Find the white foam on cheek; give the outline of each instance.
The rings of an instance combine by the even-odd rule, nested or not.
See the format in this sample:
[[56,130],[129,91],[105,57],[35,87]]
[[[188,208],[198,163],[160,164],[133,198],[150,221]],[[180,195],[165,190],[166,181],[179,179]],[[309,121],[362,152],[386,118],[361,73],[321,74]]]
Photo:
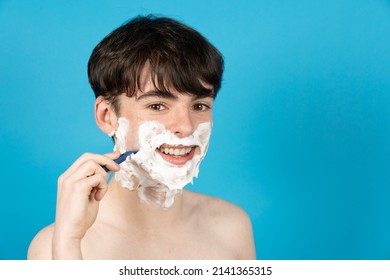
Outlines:
[[[192,182],[194,177],[197,177],[200,163],[204,156],[207,150],[211,131],[211,122],[202,123],[197,128],[192,135],[184,138],[179,138],[169,131],[160,123],[155,121],[145,122],[139,126],[138,132],[139,150],[136,154],[131,155],[126,161],[120,164],[121,170],[115,173],[115,179],[120,182],[122,186],[131,190],[137,187],[140,200],[154,207],[159,207],[168,208],[173,204],[175,195],[180,192],[185,185]],[[199,150],[192,159],[182,166],[174,165],[164,160],[155,150],[163,144],[173,145],[197,146]],[[115,134],[116,144],[113,150],[118,150],[123,154],[126,150],[126,138],[129,128],[128,121],[124,118],[119,118],[118,122],[119,126]]]
[[128,132],[129,128],[129,124],[126,118],[119,118],[118,121],[118,127],[114,135],[116,142],[115,146],[114,147],[114,151],[115,151],[119,150],[121,154],[127,151],[126,146],[126,136]]

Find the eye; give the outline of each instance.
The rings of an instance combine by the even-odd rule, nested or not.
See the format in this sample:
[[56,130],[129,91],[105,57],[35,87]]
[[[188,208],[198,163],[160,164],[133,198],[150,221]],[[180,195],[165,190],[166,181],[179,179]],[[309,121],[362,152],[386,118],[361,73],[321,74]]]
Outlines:
[[211,107],[211,106],[208,105],[203,103],[198,103],[193,105],[193,109],[196,111],[202,111],[200,112],[206,111],[212,108]]
[[157,104],[152,104],[147,107],[150,109],[156,111],[160,111],[166,109],[166,108],[163,104],[159,103],[155,103]]

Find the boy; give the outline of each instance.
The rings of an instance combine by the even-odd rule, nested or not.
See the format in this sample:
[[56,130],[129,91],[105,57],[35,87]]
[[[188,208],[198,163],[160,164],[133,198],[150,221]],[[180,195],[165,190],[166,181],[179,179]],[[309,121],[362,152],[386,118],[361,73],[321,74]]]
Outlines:
[[[207,150],[211,127],[213,102],[221,85],[223,69],[223,59],[217,49],[195,30],[173,19],[149,16],[135,18],[112,32],[97,45],[92,54],[88,64],[89,81],[96,96],[95,107],[95,117],[98,127],[115,140],[115,152],[102,155],[88,153],[81,156],[59,179],[55,222],[40,231],[30,244],[28,259],[255,259],[255,251],[250,220],[243,210],[225,201],[182,189],[197,174],[199,164]],[[113,161],[126,151],[136,151],[121,164]],[[109,172],[115,172],[115,176],[107,183]]]

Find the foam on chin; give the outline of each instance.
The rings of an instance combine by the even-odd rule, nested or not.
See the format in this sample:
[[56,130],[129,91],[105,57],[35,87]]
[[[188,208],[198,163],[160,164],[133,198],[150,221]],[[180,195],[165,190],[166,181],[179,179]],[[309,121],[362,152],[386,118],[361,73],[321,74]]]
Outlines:
[[[138,129],[138,137],[139,151],[127,158],[125,162],[121,163],[121,170],[115,174],[115,179],[121,183],[123,187],[130,189],[138,189],[138,193],[141,200],[154,207],[168,208],[173,204],[175,194],[181,192],[184,186],[193,182],[193,178],[198,176],[200,162],[204,157],[207,150],[211,131],[211,122],[201,123],[196,129],[192,135],[184,138],[177,137],[160,123],[155,121],[148,121],[141,124]],[[197,151],[191,160],[188,161],[182,166],[175,165],[164,160],[155,150],[164,144],[175,146],[198,146]],[[116,144],[114,149],[118,150],[122,153],[126,151],[125,141],[125,137],[128,131],[128,121],[124,118],[119,118],[118,122],[119,126],[115,134]]]

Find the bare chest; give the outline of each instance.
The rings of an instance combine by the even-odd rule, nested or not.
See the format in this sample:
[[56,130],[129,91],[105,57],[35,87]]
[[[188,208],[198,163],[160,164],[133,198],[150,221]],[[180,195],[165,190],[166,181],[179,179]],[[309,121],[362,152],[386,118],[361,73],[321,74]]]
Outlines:
[[93,230],[87,234],[82,243],[82,251],[85,259],[236,259],[235,253],[230,244],[211,229],[203,229],[183,230],[161,229],[160,231],[148,232],[144,232],[137,230],[131,230],[123,231],[101,228]]

